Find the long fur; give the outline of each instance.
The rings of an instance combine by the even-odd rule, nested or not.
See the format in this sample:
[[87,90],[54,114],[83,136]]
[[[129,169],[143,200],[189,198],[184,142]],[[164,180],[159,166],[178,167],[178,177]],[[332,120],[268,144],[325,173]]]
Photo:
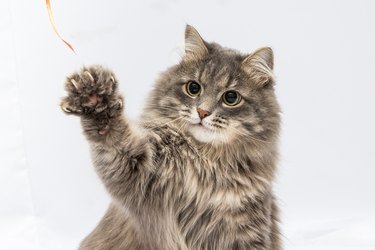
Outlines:
[[[187,52],[188,59],[184,59],[178,64],[166,70],[156,82],[139,124],[131,124],[123,113],[123,99],[118,91],[117,79],[111,71],[100,66],[86,67],[67,78],[66,87],[68,96],[63,99],[61,106],[66,113],[81,116],[83,131],[89,142],[95,169],[113,200],[107,212],[93,232],[84,239],[80,246],[80,250],[135,249],[173,250],[180,249],[238,249],[281,250],[278,222],[278,209],[271,189],[276,167],[279,126],[279,109],[274,93],[274,85],[272,73],[273,61],[272,50],[267,49],[248,55],[243,55],[233,50],[224,48],[217,44],[205,42],[193,27],[188,26],[186,34]],[[212,137],[219,138],[211,143],[202,143],[192,135],[189,120],[199,106],[212,111],[209,124],[214,128]],[[224,107],[219,94],[228,89],[236,89],[244,99],[238,107]],[[184,91],[185,84],[191,80],[199,82],[204,90],[201,97],[191,98]]]

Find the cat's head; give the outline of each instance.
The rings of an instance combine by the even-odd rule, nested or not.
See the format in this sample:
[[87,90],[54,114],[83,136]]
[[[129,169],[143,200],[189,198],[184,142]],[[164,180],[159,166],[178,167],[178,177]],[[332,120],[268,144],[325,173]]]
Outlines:
[[269,48],[261,48],[250,54],[244,55],[232,49],[225,48],[215,43],[209,43],[203,40],[197,31],[191,26],[187,25],[185,33],[185,54],[179,64],[172,67],[163,73],[156,85],[147,108],[149,112],[153,112],[153,118],[166,123],[178,125],[180,130],[190,135],[199,142],[220,145],[236,141],[241,142],[261,142],[275,139],[278,133],[279,123],[279,108],[274,93],[273,60],[273,51]]

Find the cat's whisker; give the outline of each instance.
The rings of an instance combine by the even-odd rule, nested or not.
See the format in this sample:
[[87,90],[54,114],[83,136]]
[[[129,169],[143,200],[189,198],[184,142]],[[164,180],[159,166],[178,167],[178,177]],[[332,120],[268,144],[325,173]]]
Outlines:
[[153,104],[149,104],[145,107],[147,108],[148,107],[157,107],[155,108],[164,107],[169,107],[177,109],[179,107],[168,105],[163,105]]
[[154,119],[150,120],[152,119],[146,119],[140,122],[143,124],[147,126],[147,124],[156,124],[156,122],[160,122],[161,119],[160,118],[156,118]]
[[151,107],[154,111],[157,110],[155,111],[167,110],[178,111],[176,112],[180,111],[180,109],[176,107],[171,106],[167,106],[153,105],[149,105],[145,108],[147,109],[147,108],[151,109]]
[[183,122],[183,123],[177,131],[178,134],[182,129],[182,127],[184,131],[185,127],[188,123],[185,119]]
[[185,117],[179,117],[177,118],[162,124],[158,124],[157,126],[151,127],[149,128],[152,129],[159,128],[167,125],[182,119]]
[[[153,106],[157,109],[155,110],[159,109],[163,109],[167,111],[180,111],[177,108],[169,106],[152,105],[151,105],[148,105],[150,106],[148,107]],[[156,118],[152,120],[144,120],[143,123],[152,123],[156,121],[159,121],[160,119],[161,118]]]
[[254,137],[248,133],[241,131],[234,127],[229,126],[231,127],[228,128],[236,132],[235,134],[242,136],[246,136],[255,141],[266,143],[275,143],[271,141],[267,141],[260,139]]

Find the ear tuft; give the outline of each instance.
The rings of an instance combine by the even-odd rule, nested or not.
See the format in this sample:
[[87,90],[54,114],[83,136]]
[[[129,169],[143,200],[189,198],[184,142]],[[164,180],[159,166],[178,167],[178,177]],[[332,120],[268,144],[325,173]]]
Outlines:
[[274,66],[273,59],[273,52],[271,48],[265,47],[266,48],[261,48],[257,50],[253,53],[246,57],[242,63],[242,67],[245,72],[249,74],[250,78],[251,78],[258,84],[262,86],[270,82],[274,82],[274,76],[272,71]]
[[208,50],[206,46],[204,41],[198,32],[193,26],[189,25],[187,25],[185,31],[185,55],[184,59],[185,61],[198,60],[202,58],[207,54],[208,54]]

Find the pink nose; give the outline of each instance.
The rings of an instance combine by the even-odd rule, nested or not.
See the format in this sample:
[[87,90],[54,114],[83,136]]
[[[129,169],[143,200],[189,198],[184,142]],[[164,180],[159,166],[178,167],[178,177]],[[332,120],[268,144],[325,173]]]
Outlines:
[[202,119],[210,115],[211,114],[207,111],[199,108],[197,108],[198,116],[199,114],[200,119]]

